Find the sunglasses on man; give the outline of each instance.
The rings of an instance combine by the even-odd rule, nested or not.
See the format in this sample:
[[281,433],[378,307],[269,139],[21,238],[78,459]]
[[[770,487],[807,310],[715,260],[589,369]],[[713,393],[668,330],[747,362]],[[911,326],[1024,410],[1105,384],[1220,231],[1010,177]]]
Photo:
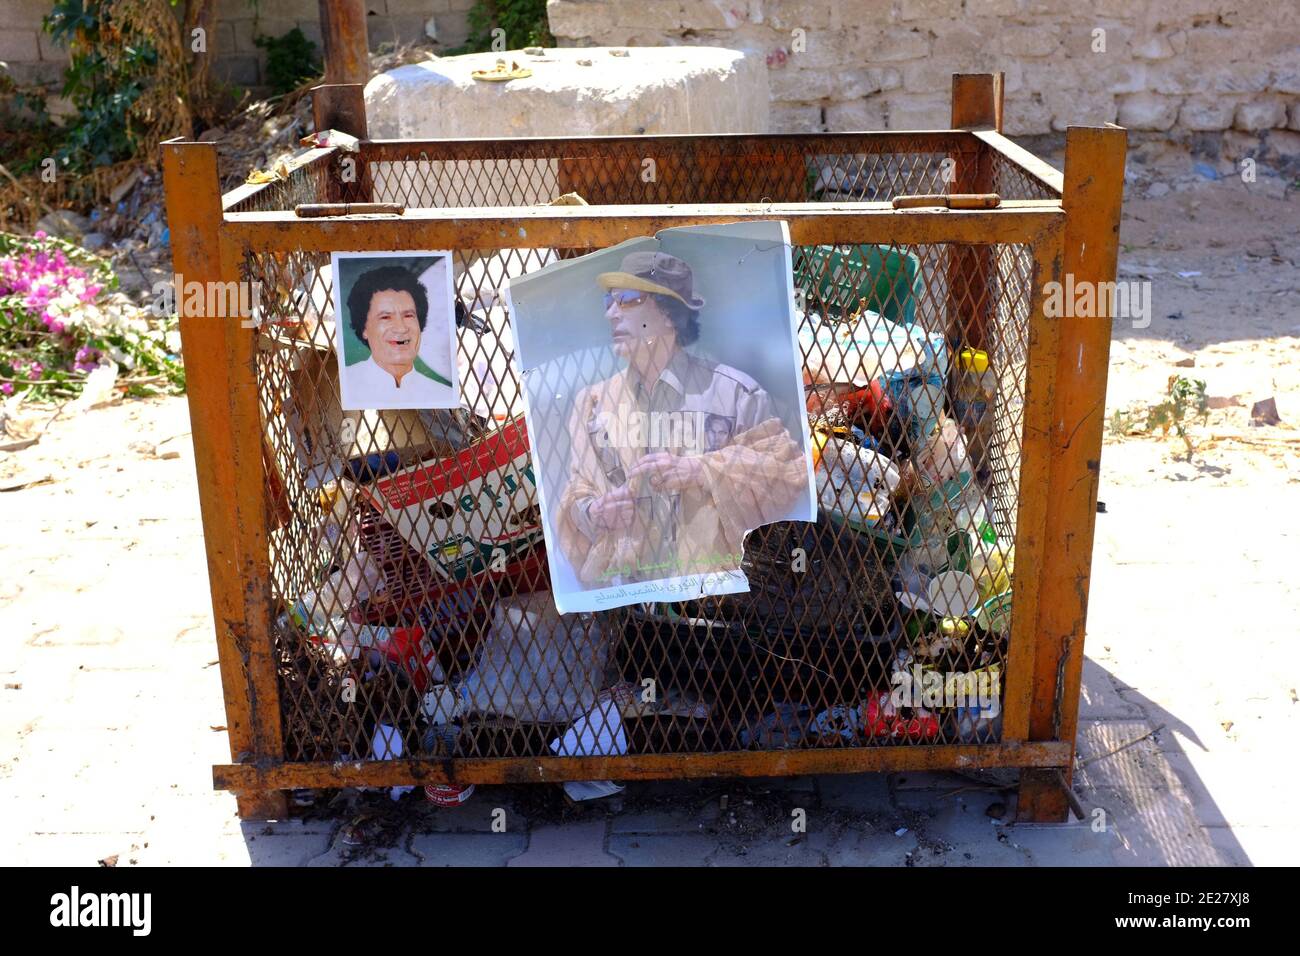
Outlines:
[[637,307],[649,297],[651,293],[635,290],[616,290],[606,292],[604,296],[604,305],[607,310],[616,301],[623,307]]

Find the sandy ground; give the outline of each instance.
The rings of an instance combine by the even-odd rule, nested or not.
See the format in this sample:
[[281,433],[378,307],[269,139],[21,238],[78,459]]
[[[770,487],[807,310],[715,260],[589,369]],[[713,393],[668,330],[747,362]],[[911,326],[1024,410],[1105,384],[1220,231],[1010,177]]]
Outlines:
[[[1293,805],[1298,673],[1291,628],[1300,617],[1297,566],[1300,561],[1300,196],[1277,178],[1207,180],[1176,150],[1134,156],[1122,233],[1121,276],[1151,279],[1154,308],[1149,328],[1115,325],[1107,412],[1160,399],[1172,373],[1205,380],[1209,395],[1241,398],[1193,428],[1194,456],[1174,439],[1106,437],[1081,721],[1077,789],[1086,806],[1106,809],[1110,825],[1100,834],[1082,822],[1055,828],[1005,827],[997,812],[1010,794],[943,774],[630,786],[620,805],[573,813],[537,788],[482,788],[474,806],[446,812],[403,803],[396,835],[363,852],[341,846],[339,813],[270,826],[238,824],[231,796],[210,790],[210,765],[228,760],[185,400],[134,401],[61,418],[39,431],[47,413],[26,422],[40,442],[0,457],[0,673],[0,725],[9,744],[0,760],[0,846],[10,862],[227,863],[663,863],[1128,864],[1293,862],[1300,840]],[[1275,396],[1282,425],[1251,428],[1250,405]],[[808,837],[790,841],[789,807],[811,806]],[[487,815],[496,805],[510,808],[507,834],[491,834]]]

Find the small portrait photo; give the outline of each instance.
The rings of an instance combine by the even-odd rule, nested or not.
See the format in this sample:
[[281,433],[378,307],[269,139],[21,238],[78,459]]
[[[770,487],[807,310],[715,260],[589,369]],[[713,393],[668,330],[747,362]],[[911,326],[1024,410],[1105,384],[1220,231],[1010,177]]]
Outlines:
[[746,533],[771,522],[815,520],[816,504],[793,307],[793,275],[786,223],[762,222],[669,229],[576,259],[563,260],[510,282],[510,307],[555,601],[560,613],[604,610],[624,605],[747,591],[749,584],[740,568]]
[[460,406],[459,376],[456,365],[455,320],[452,259],[449,252],[334,252],[332,258],[336,350],[338,358],[342,410],[455,408]]

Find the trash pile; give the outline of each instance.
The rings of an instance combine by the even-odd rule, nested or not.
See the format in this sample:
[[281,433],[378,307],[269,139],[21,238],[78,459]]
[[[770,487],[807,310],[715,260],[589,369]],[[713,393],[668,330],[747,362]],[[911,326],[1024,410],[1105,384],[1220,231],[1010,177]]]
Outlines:
[[[798,319],[819,502],[818,521],[769,524],[748,534],[742,566],[751,587],[747,593],[560,616],[552,599],[529,441],[517,388],[509,388],[510,327],[486,277],[498,266],[480,260],[463,266],[460,285],[478,290],[456,310],[466,406],[454,411],[341,412],[333,354],[312,337],[331,322],[326,301],[313,302],[303,328],[272,326],[261,345],[269,361],[286,370],[266,439],[276,490],[273,550],[294,567],[272,567],[288,600],[276,624],[289,761],[653,753],[996,741],[1000,732],[1001,679],[1010,627],[1015,533],[992,507],[1000,373],[988,352],[924,329],[916,320],[919,263],[889,249],[819,247],[796,262],[796,277],[814,276]],[[425,796],[440,807],[462,804],[473,788],[431,784]],[[565,784],[574,801],[619,791],[609,780]],[[308,524],[314,579],[302,582],[303,522]]]

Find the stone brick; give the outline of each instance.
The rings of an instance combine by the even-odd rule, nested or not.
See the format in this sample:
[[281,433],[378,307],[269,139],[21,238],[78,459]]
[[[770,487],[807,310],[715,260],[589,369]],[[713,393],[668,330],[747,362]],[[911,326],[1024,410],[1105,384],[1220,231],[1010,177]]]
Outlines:
[[875,27],[857,31],[860,41],[861,61],[870,63],[904,61],[927,56],[930,52],[930,41],[928,35],[919,30],[897,27],[891,27],[883,30]]
[[36,62],[41,60],[39,38],[40,34],[36,31],[30,30],[7,30],[0,30],[0,60],[10,63],[17,62]]
[[[389,16],[376,28],[368,31],[368,37],[372,50],[381,42],[388,42],[398,46],[410,44],[426,39],[425,27],[430,15],[415,15]],[[447,42],[442,36],[444,31],[440,29],[439,34],[441,42]],[[443,26],[443,20],[439,19],[439,27]],[[449,22],[445,25],[450,26]]]
[[64,67],[62,64],[47,62],[10,62],[8,72],[16,84],[27,86],[38,86],[53,88],[61,85]]
[[986,59],[990,60],[989,67],[996,61],[991,57],[992,51],[991,38],[976,28],[960,23],[957,28],[937,34],[931,48],[931,56],[953,67],[958,68],[972,69]]
[[1235,129],[1251,132],[1285,127],[1287,122],[1286,106],[1279,98],[1270,98],[1255,100],[1238,106],[1235,113],[1233,125]]
[[839,25],[838,11],[833,5],[815,0],[785,0],[767,12],[766,23],[775,29],[788,32],[797,28],[807,31]]
[[839,93],[839,76],[826,70],[810,69],[798,69],[789,67],[782,69],[774,69],[769,72],[769,82],[772,98],[779,101],[798,102],[814,102],[833,97]]
[[836,99],[853,100],[878,92],[902,88],[902,75],[897,69],[885,68],[850,71],[842,76],[841,81],[842,85],[833,94]]
[[1300,66],[1293,66],[1273,71],[1272,89],[1278,93],[1300,94]]
[[1003,28],[999,40],[1000,48],[1003,54],[1009,57],[1033,57],[1048,56],[1057,50],[1061,42],[1061,34],[1059,28],[1051,23],[1037,25],[1009,25]]
[[599,35],[613,23],[611,5],[604,3],[590,3],[577,0],[549,0],[547,8],[548,23],[552,33],[558,37],[593,37]]
[[801,133],[820,132],[824,131],[821,108],[814,105],[783,103],[773,103],[771,109],[771,128],[773,132]]
[[219,58],[235,51],[235,34],[234,25],[229,22],[219,22],[214,33],[208,36],[208,50],[210,55],[214,55]]
[[256,21],[250,20],[237,20],[233,22],[235,44],[233,49],[238,53],[251,53],[260,55],[264,52],[255,43],[256,37],[265,36],[277,38],[295,28],[296,20],[260,18]]
[[1051,131],[1051,112],[1045,104],[1041,93],[1034,92],[1026,96],[1014,98],[1008,97],[1004,106],[1004,132],[1010,136],[1027,136],[1044,134]]
[[1175,53],[1173,46],[1167,36],[1160,34],[1153,34],[1145,37],[1139,36],[1134,38],[1131,54],[1137,59],[1144,60],[1164,60],[1173,57]]
[[892,130],[910,130],[943,129],[948,128],[951,120],[951,110],[950,97],[927,94],[906,94],[892,93],[888,100],[888,128]]
[[4,20],[6,27],[16,30],[24,30],[28,28],[39,30],[42,26],[43,18],[51,12],[52,3],[48,0],[6,0],[4,12]]
[[1178,126],[1195,131],[1217,131],[1231,127],[1237,103],[1230,97],[1201,95],[1189,97],[1179,111]]
[[898,5],[899,19],[905,21],[915,20],[946,19],[961,18],[963,11],[963,5],[961,0],[901,0]]
[[951,82],[952,70],[950,66],[933,59],[903,64],[902,72],[903,89],[911,93],[924,93],[951,90]]
[[826,107],[826,130],[833,132],[860,131],[878,131],[886,128],[886,103],[883,97],[877,96],[852,102],[834,103]]
[[213,64],[212,73],[223,82],[237,84],[243,86],[255,86],[260,83],[259,62],[257,56],[243,55],[221,57]]
[[1002,17],[1018,14],[1020,5],[1018,0],[966,0],[965,7],[966,14],[971,17],[992,16]]
[[419,15],[425,18],[437,12],[444,12],[450,9],[449,4],[444,0],[387,0],[386,12],[390,15]]
[[1300,130],[1300,102],[1292,104],[1289,109],[1289,118],[1288,129],[1293,130]]
[[1178,98],[1150,93],[1138,93],[1122,97],[1119,104],[1118,119],[1119,125],[1135,130],[1168,131],[1173,125],[1178,115],[1179,103]]

